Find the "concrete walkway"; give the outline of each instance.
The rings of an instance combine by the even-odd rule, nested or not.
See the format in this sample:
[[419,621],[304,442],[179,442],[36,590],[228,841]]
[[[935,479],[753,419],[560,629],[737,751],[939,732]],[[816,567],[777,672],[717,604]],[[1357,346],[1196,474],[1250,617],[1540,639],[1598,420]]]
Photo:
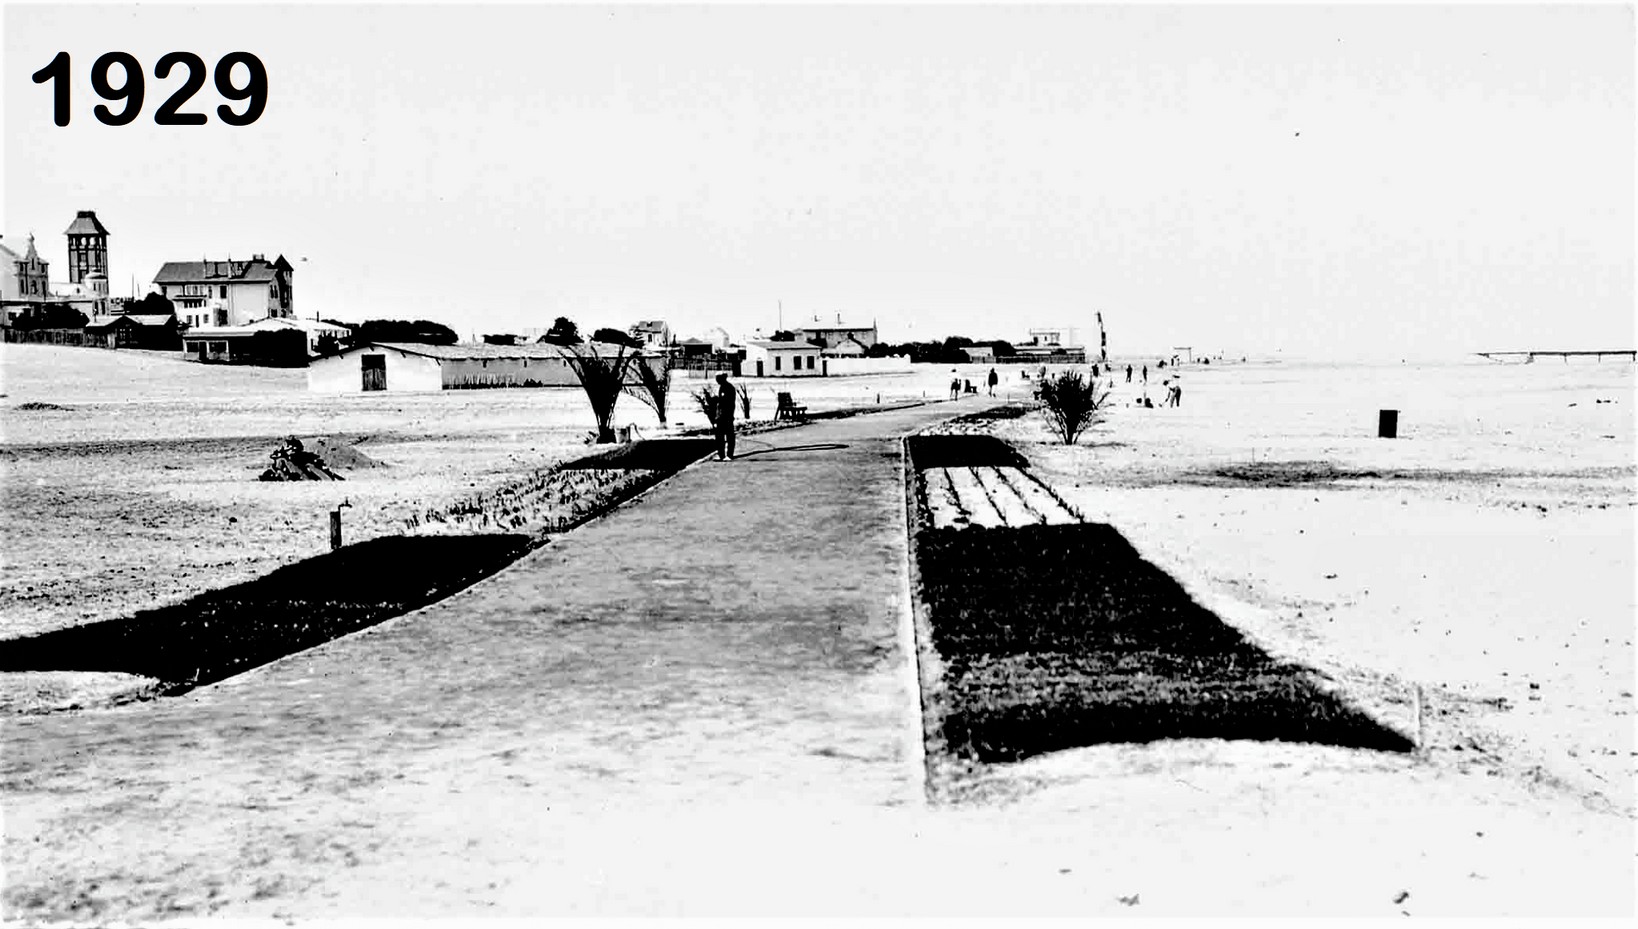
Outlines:
[[701,462],[613,514],[564,536],[493,578],[432,607],[180,698],[118,709],[9,720],[4,733],[6,904],[12,916],[326,915],[477,911],[504,896],[506,876],[540,875],[551,859],[576,870],[575,887],[537,896],[528,912],[630,910],[631,881],[606,900],[587,873],[593,846],[629,864],[662,820],[703,852],[727,823],[754,832],[770,823],[922,804],[919,704],[908,640],[900,435],[978,405],[970,401],[862,416],[744,438],[735,463]]

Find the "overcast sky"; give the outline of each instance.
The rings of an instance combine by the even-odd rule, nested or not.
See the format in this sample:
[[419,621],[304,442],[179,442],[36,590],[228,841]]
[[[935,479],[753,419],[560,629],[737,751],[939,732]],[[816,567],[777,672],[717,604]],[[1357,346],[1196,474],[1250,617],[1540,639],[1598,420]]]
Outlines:
[[[1078,324],[1094,341],[1093,312],[1104,311],[1112,353],[1169,347],[1342,358],[1494,349],[1631,347],[1634,337],[1634,73],[1632,12],[1620,7],[773,7],[10,7],[4,8],[4,241],[17,250],[33,230],[56,278],[67,277],[63,232],[78,209],[95,209],[109,230],[114,293],[143,292],[163,261],[283,253],[296,265],[295,304],[301,316],[433,318],[467,336],[575,319],[583,328],[665,317],[684,336],[718,324],[736,333],[817,314],[877,320],[889,339],[960,335],[1021,339],[1029,325]],[[150,114],[180,81],[153,77],[153,62],[170,50],[257,53],[271,73],[271,101],[258,123],[239,129],[217,121],[210,82],[189,108],[212,114],[206,127],[156,127]],[[87,71],[100,53],[132,52],[148,68],[145,112],[129,127],[100,125]],[[73,56],[72,125],[52,126],[49,91],[29,78],[61,49]]]

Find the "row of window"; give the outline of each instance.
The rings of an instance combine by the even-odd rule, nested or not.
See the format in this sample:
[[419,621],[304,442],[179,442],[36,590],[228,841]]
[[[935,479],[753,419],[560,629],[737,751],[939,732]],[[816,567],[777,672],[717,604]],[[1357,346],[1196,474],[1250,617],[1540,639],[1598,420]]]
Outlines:
[[[179,295],[186,296],[208,296],[210,292],[210,285],[192,284],[180,285]],[[280,295],[276,283],[269,283],[269,296],[276,298]],[[225,299],[228,295],[228,285],[218,285],[219,289],[218,297]]]
[[[779,355],[773,355],[773,370],[778,371],[782,370],[782,357]],[[809,355],[806,359],[806,370],[815,370],[815,357]],[[792,359],[793,361],[793,370],[802,370],[803,357],[796,357]]]

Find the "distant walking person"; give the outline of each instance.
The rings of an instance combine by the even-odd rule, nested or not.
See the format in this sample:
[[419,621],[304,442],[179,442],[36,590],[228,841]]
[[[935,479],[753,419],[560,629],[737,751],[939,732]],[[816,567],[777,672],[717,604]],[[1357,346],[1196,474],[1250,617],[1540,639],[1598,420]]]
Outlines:
[[957,375],[957,370],[953,367],[951,371],[952,377],[950,388],[950,399],[955,400],[959,398],[962,386],[961,380]]
[[1180,407],[1181,403],[1181,381],[1174,381],[1172,389],[1172,407]]
[[988,390],[989,396],[993,397],[996,386],[999,380],[996,369],[992,367],[989,372],[987,379]]
[[1099,365],[1095,362],[1091,367],[1091,372],[1092,378],[1095,382],[1099,377]]
[[1126,383],[1131,383],[1133,374],[1133,369],[1131,365],[1127,365],[1125,369],[1125,379]]
[[735,441],[735,416],[738,397],[736,388],[730,384],[726,373],[719,373],[717,377],[719,388],[715,401],[716,405],[716,416],[713,423],[717,445],[718,460],[730,460],[734,459]]
[[1147,377],[1147,365],[1142,365],[1142,381],[1145,386],[1148,382]]

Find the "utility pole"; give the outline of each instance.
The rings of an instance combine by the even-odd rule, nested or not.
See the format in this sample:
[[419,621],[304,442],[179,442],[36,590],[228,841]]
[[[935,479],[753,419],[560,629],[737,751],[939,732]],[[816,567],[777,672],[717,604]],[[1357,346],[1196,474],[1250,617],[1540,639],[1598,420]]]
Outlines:
[[782,299],[777,301],[778,305],[778,310],[776,330],[777,331],[783,330],[782,321]]

